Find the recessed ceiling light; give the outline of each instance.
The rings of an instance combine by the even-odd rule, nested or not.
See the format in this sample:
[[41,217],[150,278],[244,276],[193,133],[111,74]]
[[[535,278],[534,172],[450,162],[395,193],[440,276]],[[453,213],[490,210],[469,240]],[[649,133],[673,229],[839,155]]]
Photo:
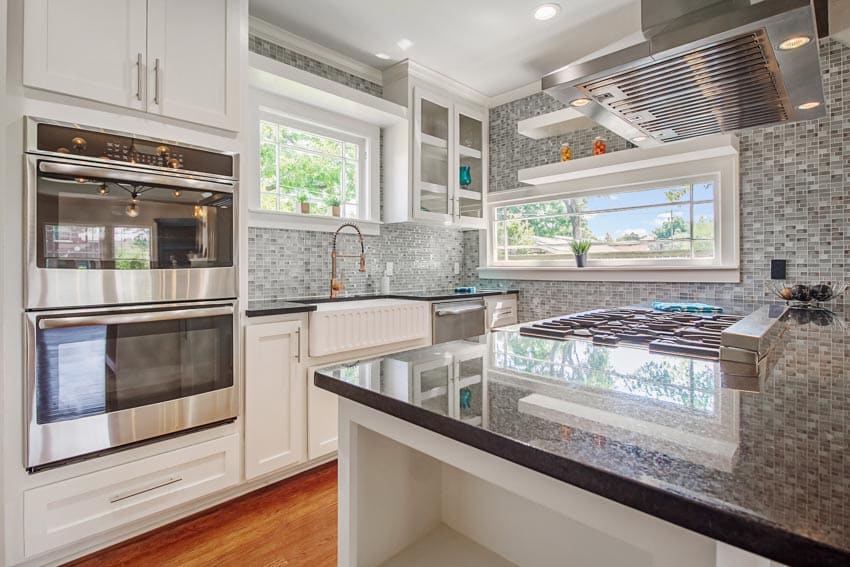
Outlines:
[[803,46],[811,42],[811,38],[807,36],[793,36],[783,41],[779,45],[779,49],[784,50],[792,50]]
[[648,140],[647,136],[641,135],[631,138],[632,143],[633,142],[638,143]]
[[551,19],[558,15],[560,11],[560,5],[552,3],[546,3],[548,4],[543,4],[536,8],[533,15],[536,20],[543,21]]
[[806,110],[817,108],[822,103],[815,101],[810,101],[812,102],[808,102],[798,105],[797,109]]
[[582,107],[587,105],[590,104],[591,100],[587,98],[578,98],[578,99],[571,100],[570,105],[574,107]]
[[383,60],[387,60],[391,58],[390,57],[388,54],[384,53],[376,53],[375,56],[376,57]]
[[397,43],[398,47],[404,51],[408,50],[408,49],[414,45],[414,43],[410,40],[406,38],[401,38]]

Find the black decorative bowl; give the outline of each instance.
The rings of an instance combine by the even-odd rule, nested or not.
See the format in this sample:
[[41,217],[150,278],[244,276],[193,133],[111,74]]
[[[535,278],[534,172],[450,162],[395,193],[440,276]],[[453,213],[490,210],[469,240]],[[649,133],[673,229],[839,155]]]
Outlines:
[[830,282],[814,284],[810,286],[802,284],[796,284],[789,286],[784,285],[780,289],[773,281],[769,281],[765,285],[776,297],[785,301],[790,307],[801,308],[823,308],[822,304],[833,300],[844,294],[848,287],[846,283],[835,286]]

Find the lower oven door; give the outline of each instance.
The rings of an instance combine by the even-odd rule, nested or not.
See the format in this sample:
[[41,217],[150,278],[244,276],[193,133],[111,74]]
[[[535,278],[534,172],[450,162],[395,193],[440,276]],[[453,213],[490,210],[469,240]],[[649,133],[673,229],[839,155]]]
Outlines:
[[174,304],[150,309],[75,310],[28,313],[28,374],[26,467],[31,470],[50,464],[197,427],[235,418],[238,412],[238,394],[234,371],[235,337],[234,302],[197,304]]
[[433,325],[432,340],[434,344],[478,336],[485,334],[485,304],[483,299],[456,301],[435,304],[433,308]]

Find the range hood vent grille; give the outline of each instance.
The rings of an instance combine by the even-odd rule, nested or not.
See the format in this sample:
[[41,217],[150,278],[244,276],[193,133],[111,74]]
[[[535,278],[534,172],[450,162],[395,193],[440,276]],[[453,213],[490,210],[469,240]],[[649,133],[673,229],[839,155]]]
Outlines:
[[763,31],[756,31],[725,41],[705,46],[684,54],[636,67],[622,73],[576,85],[579,90],[657,139],[668,142],[771,123],[787,121],[791,110],[781,82],[768,39]]

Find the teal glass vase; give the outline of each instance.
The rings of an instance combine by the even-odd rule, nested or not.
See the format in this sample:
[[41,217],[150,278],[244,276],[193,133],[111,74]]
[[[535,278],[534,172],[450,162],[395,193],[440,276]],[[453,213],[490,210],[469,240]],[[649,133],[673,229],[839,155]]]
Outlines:
[[462,187],[466,187],[470,185],[472,181],[471,174],[470,166],[460,166],[459,173],[459,182]]

